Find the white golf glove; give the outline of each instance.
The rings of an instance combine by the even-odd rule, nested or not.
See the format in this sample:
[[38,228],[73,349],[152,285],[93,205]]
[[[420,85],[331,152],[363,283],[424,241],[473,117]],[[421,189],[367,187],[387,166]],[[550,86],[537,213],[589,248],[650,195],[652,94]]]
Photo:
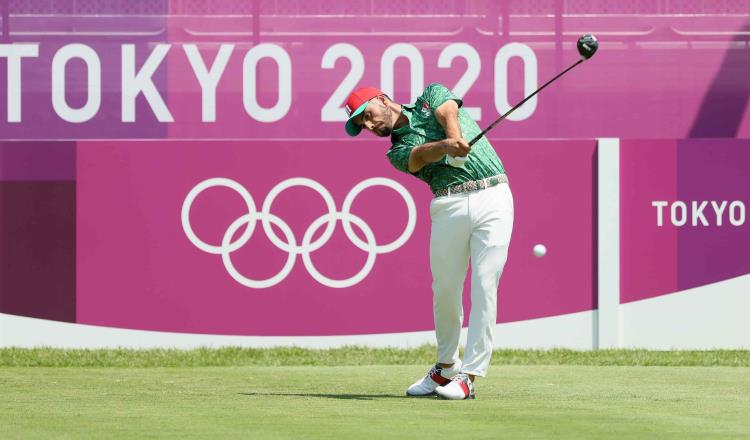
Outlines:
[[468,156],[455,156],[455,157],[448,155],[446,155],[446,161],[448,165],[458,168],[462,168],[465,164],[468,159]]

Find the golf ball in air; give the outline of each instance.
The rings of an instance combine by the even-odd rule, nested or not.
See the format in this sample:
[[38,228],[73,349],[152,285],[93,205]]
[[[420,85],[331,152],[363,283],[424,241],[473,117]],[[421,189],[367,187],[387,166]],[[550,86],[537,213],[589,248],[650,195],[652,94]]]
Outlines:
[[546,246],[542,244],[538,244],[533,247],[533,254],[537,257],[541,258],[541,257],[545,256],[545,255],[547,251]]

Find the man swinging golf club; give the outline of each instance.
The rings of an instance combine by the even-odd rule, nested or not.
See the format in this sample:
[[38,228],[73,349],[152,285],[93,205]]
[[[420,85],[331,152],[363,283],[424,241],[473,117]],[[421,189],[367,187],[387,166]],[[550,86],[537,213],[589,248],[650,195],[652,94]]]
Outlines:
[[[349,117],[346,123],[346,132],[355,137],[363,128],[380,137],[390,137],[392,144],[386,155],[393,166],[426,182],[435,196],[430,205],[431,220],[430,263],[433,280],[433,303],[437,345],[437,362],[424,377],[408,387],[406,394],[410,396],[425,396],[435,394],[447,399],[474,399],[474,379],[486,375],[493,349],[493,331],[496,321],[498,283],[507,259],[513,224],[513,200],[503,165],[490,143],[483,137],[470,146],[466,139],[472,139],[482,131],[462,107],[462,100],[441,84],[430,84],[412,105],[397,104],[377,88],[365,87],[354,91],[347,99],[346,106]],[[470,260],[472,265],[471,290],[471,308],[466,346],[463,361],[459,357],[459,338],[463,320],[462,289]]]
[[[438,349],[438,361],[425,376],[407,389],[407,396],[423,396],[435,393],[447,399],[465,399],[474,397],[473,383],[476,376],[485,377],[493,350],[493,329],[496,319],[497,286],[507,258],[513,223],[513,200],[503,165],[484,135],[536,94],[596,53],[599,46],[597,38],[589,33],[579,37],[576,47],[581,58],[526,97],[482,131],[462,108],[462,101],[440,84],[430,84],[413,105],[398,105],[378,89],[367,87],[356,90],[347,98],[346,107],[349,117],[346,124],[347,134],[357,136],[363,127],[380,137],[391,137],[392,146],[386,154],[395,167],[428,183],[435,197],[430,206],[432,225],[430,244],[430,264],[433,276],[434,316]],[[463,362],[458,358],[458,345],[462,319],[462,288],[469,260],[472,264],[471,295],[471,310],[466,347]]]

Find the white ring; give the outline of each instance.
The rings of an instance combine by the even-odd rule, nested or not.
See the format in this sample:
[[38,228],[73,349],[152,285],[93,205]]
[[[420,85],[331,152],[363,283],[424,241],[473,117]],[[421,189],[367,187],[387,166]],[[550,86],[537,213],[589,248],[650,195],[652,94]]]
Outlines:
[[[296,257],[296,253],[289,253],[286,263],[276,275],[265,280],[255,280],[248,278],[241,274],[235,267],[231,259],[231,252],[222,252],[221,256],[226,269],[232,278],[239,283],[247,287],[260,289],[274,286],[285,279],[292,270]],[[232,236],[241,225],[249,220],[250,215],[246,214],[233,222],[225,233],[222,242],[223,246],[230,240]],[[294,243],[294,237],[292,232],[288,225],[275,216],[271,215],[269,220],[277,225],[285,235],[289,242]]]
[[[369,273],[374,265],[377,252],[377,248],[374,235],[370,227],[360,218],[354,215],[350,214],[351,218],[347,220],[355,223],[363,232],[369,243],[373,243],[369,246],[367,259],[362,269],[356,274],[348,279],[336,280],[327,277],[321,274],[313,264],[309,253],[302,253],[302,259],[305,266],[312,277],[321,284],[334,288],[344,288],[353,286],[363,280]],[[325,216],[322,216],[314,221],[306,232],[303,239],[303,247],[309,241],[322,223],[327,220],[326,217],[334,217],[334,223],[336,219],[341,219],[343,224],[344,213],[336,213]]]
[[402,246],[412,234],[416,224],[416,206],[407,189],[397,182],[390,179],[379,177],[363,180],[353,188],[345,198],[342,208],[342,220],[343,226],[348,238],[360,249],[366,252],[369,251],[367,244],[361,241],[351,228],[348,219],[353,201],[361,191],[375,185],[379,185],[388,187],[396,191],[403,199],[406,204],[408,213],[407,225],[401,235],[394,241],[386,245],[375,246],[376,253],[388,253]]
[[262,207],[260,219],[264,230],[273,244],[284,251],[297,253],[312,252],[318,249],[327,242],[334,232],[335,226],[335,220],[329,223],[326,229],[320,238],[307,249],[305,246],[299,247],[294,246],[290,248],[288,244],[279,240],[266,218],[266,216],[270,214],[271,206],[276,197],[284,190],[293,186],[304,186],[312,189],[319,193],[323,199],[325,203],[329,213],[336,213],[336,208],[335,203],[330,193],[319,183],[311,179],[296,177],[281,182],[271,189],[264,202]]
[[[189,218],[190,209],[195,199],[200,193],[206,189],[217,186],[223,186],[235,190],[243,199],[248,209],[248,212],[251,217],[257,216],[255,204],[252,197],[249,193],[242,185],[235,181],[227,178],[211,178],[203,181],[196,185],[187,195],[183,203],[181,211],[181,220],[184,231],[191,242],[197,247],[205,252],[213,254],[220,254],[224,252],[223,246],[213,246],[202,241],[193,231]],[[226,250],[231,253],[243,246],[250,238],[254,230],[256,221],[253,217],[252,222],[248,222],[248,227],[236,242],[230,243]]]

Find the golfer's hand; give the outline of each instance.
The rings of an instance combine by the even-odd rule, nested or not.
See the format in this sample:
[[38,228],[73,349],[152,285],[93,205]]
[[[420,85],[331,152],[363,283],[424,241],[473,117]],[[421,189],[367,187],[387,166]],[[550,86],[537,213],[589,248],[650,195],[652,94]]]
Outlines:
[[468,155],[471,149],[471,148],[466,140],[462,138],[447,138],[445,140],[446,154],[453,157],[464,157]]

